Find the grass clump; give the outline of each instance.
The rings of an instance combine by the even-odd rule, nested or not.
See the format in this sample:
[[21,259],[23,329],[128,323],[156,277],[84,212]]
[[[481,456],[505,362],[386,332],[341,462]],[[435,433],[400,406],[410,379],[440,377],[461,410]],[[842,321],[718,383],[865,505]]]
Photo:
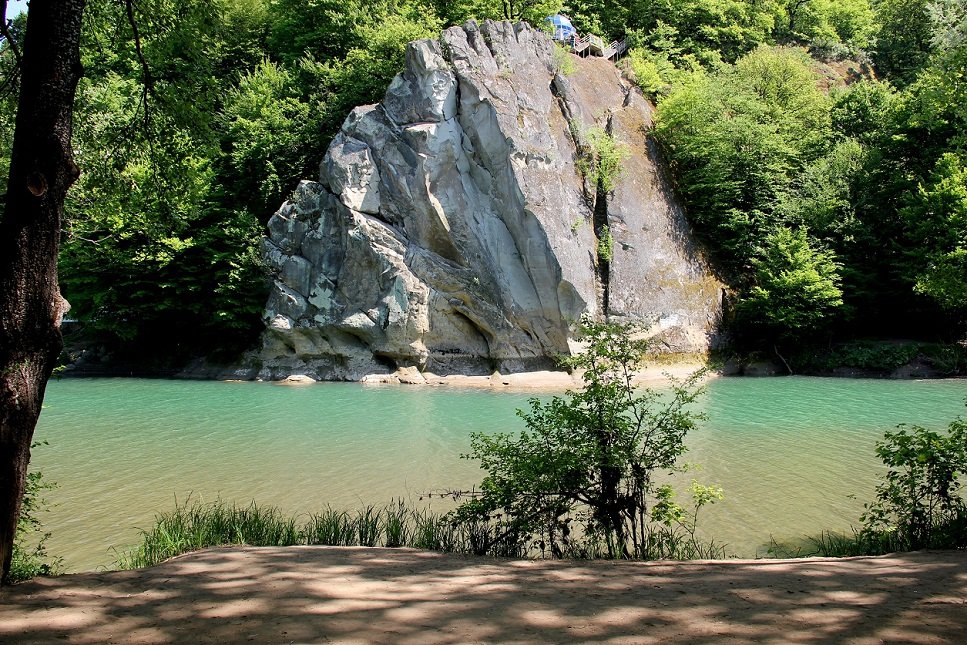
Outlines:
[[117,566],[122,569],[139,568],[156,564],[180,554],[209,547],[233,545],[264,546],[287,546],[298,545],[411,547],[452,552],[470,553],[469,537],[446,516],[425,510],[409,510],[401,500],[382,508],[371,505],[356,511],[341,511],[328,507],[323,512],[310,515],[301,525],[296,518],[284,515],[278,508],[252,504],[247,507],[240,507],[217,501],[207,504],[196,502],[179,505],[171,512],[157,515],[153,529],[141,531],[141,545],[117,555]]
[[309,520],[301,532],[305,544],[333,546],[346,546],[355,544],[356,531],[353,520],[346,511],[337,511],[329,507],[323,513],[316,515],[311,515]]
[[155,526],[150,530],[142,532],[142,544],[135,549],[121,554],[118,558],[118,566],[123,569],[136,568],[153,565],[180,554],[208,547],[225,545],[288,546],[302,543],[300,533],[293,518],[285,517],[277,508],[259,506],[253,503],[247,507],[230,506],[219,502],[208,504],[186,502],[171,512],[157,516]]

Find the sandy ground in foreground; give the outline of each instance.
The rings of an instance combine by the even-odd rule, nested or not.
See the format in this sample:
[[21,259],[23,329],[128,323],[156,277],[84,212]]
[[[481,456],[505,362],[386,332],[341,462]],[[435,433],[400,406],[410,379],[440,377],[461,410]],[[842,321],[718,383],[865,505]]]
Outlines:
[[285,548],[221,548],[189,554],[144,570],[76,574],[30,582],[0,591],[0,643],[389,643],[412,644],[501,643],[967,643],[967,552],[924,552],[873,558],[657,563],[492,560],[401,549],[293,547]]

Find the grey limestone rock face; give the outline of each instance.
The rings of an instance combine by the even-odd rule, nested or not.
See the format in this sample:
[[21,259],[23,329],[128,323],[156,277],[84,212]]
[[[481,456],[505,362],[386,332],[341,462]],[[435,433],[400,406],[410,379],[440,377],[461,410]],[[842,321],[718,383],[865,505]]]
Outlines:
[[[571,352],[573,327],[583,314],[599,318],[606,314],[656,321],[663,342],[670,351],[704,351],[710,346],[720,312],[719,285],[691,244],[689,233],[645,134],[652,111],[645,100],[627,88],[609,61],[574,59],[579,71],[569,78],[558,74],[552,41],[527,25],[489,22],[447,29],[439,39],[409,44],[405,71],[392,82],[382,103],[353,110],[321,162],[318,182],[305,181],[271,219],[262,250],[275,278],[265,311],[261,378],[282,378],[294,372],[325,380],[348,379],[412,368],[441,375],[507,373],[552,367],[554,357]],[[634,152],[614,191],[606,199],[606,216],[616,243],[610,270],[603,271],[595,233],[595,201],[576,163],[583,127],[610,127]]]

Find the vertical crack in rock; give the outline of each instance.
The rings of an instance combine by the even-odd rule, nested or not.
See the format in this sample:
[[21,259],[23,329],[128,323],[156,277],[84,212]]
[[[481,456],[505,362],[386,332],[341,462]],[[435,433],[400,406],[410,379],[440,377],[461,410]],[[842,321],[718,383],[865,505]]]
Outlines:
[[612,252],[613,243],[606,241],[612,239],[608,215],[608,197],[603,187],[603,182],[600,178],[597,185],[597,190],[593,215],[593,225],[598,242],[595,249],[596,265],[599,287],[599,298],[600,310],[606,318],[610,315],[610,275],[611,257],[603,252],[607,247]]

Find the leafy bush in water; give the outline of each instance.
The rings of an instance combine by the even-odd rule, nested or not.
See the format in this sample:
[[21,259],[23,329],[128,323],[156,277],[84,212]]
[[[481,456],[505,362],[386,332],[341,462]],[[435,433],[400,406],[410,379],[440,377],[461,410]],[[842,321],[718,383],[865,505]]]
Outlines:
[[[692,557],[709,552],[707,546],[696,542],[694,517],[673,501],[671,489],[655,481],[660,472],[677,470],[678,459],[685,451],[684,436],[702,417],[687,408],[700,395],[699,372],[663,392],[636,388],[633,382],[649,343],[635,336],[634,327],[585,322],[582,328],[587,352],[564,361],[569,367],[583,370],[584,388],[546,402],[532,398],[529,411],[518,411],[527,426],[519,435],[474,433],[470,457],[478,460],[487,473],[478,492],[471,493],[453,515],[459,525],[486,523],[490,532],[478,546],[481,553],[491,551],[494,545],[504,544],[507,551],[534,549],[557,557]],[[720,489],[693,486],[695,510],[720,498]]]

